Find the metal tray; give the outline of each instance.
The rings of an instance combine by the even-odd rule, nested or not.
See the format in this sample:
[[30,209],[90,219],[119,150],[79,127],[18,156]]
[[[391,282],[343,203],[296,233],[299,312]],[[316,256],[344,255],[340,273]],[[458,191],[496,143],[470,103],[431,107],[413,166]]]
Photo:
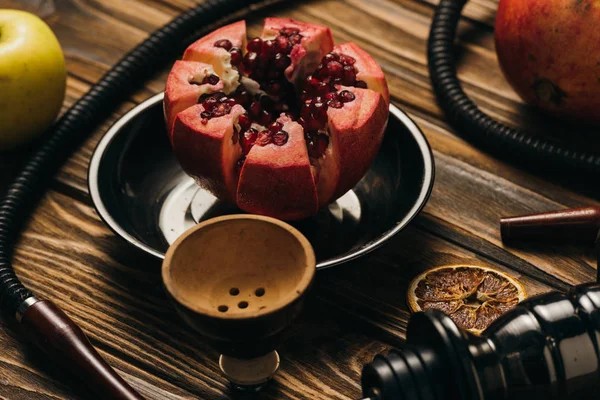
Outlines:
[[[181,169],[172,151],[166,135],[162,106],[163,93],[158,93],[128,112],[110,128],[96,147],[89,166],[88,181],[90,194],[99,215],[115,233],[134,246],[162,260],[168,247],[178,236],[198,222],[216,216],[243,212],[235,207],[221,202],[199,187]],[[290,222],[307,237],[315,249],[319,269],[338,265],[374,250],[404,228],[423,208],[431,192],[434,179],[434,161],[428,142],[416,124],[403,112],[393,105],[390,108],[390,117],[383,144],[374,163],[360,182],[350,191],[312,218]]]

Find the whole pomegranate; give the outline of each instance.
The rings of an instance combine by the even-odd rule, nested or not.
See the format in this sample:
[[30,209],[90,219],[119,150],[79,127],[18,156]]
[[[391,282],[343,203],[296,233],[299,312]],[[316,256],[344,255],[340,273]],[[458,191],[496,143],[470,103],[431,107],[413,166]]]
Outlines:
[[545,111],[558,115],[580,119],[589,122],[600,123],[600,2],[593,0],[500,0],[496,19],[495,32],[496,49],[502,70],[508,81],[525,101]]
[[247,40],[245,21],[240,21],[216,30],[189,46],[180,61],[176,61],[168,77],[165,90],[164,111],[172,146],[181,167],[201,185],[222,200],[234,203],[247,212],[289,220],[304,218],[316,214],[319,208],[333,201],[352,188],[362,177],[374,159],[381,144],[389,113],[389,93],[383,72],[374,60],[353,42],[334,46],[330,28],[289,19],[267,18],[261,36]]

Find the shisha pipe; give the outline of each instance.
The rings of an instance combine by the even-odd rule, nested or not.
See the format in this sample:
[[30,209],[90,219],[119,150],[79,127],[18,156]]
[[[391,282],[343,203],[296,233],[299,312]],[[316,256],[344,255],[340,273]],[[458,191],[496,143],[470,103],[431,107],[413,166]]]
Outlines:
[[[437,310],[415,313],[408,323],[406,344],[400,349],[391,351],[387,356],[379,355],[362,370],[362,393],[370,400],[425,400],[462,399],[466,400],[543,398],[550,399],[597,399],[600,395],[600,283],[589,283],[576,286],[566,293],[551,292],[525,300],[495,321],[479,337],[460,330],[448,316]],[[600,241],[596,242],[596,251],[600,257]]]
[[[408,324],[406,345],[386,356],[378,355],[371,364],[365,365],[362,375],[363,394],[371,400],[429,399],[434,400],[461,398],[466,400],[547,398],[552,399],[575,398],[579,399],[596,398],[600,395],[600,283],[588,283],[576,286],[565,294],[551,292],[525,300],[493,323],[479,337],[460,330],[449,317],[438,311],[421,312],[412,316]],[[503,241],[570,239],[585,243],[595,243],[597,262],[597,282],[600,281],[600,207],[586,207],[522,216],[502,218],[500,222]]]

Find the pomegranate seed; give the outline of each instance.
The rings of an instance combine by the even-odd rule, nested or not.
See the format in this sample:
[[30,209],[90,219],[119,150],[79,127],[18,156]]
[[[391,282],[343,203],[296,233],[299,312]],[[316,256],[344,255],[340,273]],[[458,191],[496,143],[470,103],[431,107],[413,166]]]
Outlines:
[[353,101],[355,99],[355,95],[351,92],[347,90],[344,90],[339,93],[339,100],[345,103]]
[[307,143],[308,144],[312,145],[313,140],[314,136],[318,133],[315,132],[305,131],[305,139]]
[[315,70],[313,74],[314,77],[318,79],[323,79],[327,77],[327,71],[323,64],[319,64]]
[[324,97],[330,90],[329,85],[325,82],[321,81],[317,86],[316,91],[319,95],[323,95]]
[[321,122],[317,120],[314,116],[311,116],[311,118],[306,120],[306,129],[311,130],[318,130],[322,126]]
[[279,32],[281,35],[285,36],[289,36],[300,33],[299,32],[299,29],[295,28],[287,27],[286,28],[282,28]]
[[321,63],[326,65],[328,63],[332,61],[338,61],[338,56],[334,53],[329,53],[325,55],[322,60]]
[[243,65],[246,70],[250,72],[255,68],[257,56],[257,53],[253,52],[248,52],[245,56],[243,60]]
[[304,120],[309,120],[311,117],[312,105],[309,101],[309,103],[304,103],[302,107],[301,108],[300,114],[301,116]]
[[223,48],[228,51],[232,48],[232,42],[226,39],[222,39],[215,42],[214,45],[216,47]]
[[339,100],[335,99],[337,100],[332,100],[328,101],[328,105],[329,107],[338,109],[343,107],[343,103]]
[[354,85],[356,80],[356,73],[353,66],[347,65],[348,66],[344,66],[342,80],[343,84],[348,86],[350,85]]
[[326,115],[327,107],[327,103],[317,102],[313,104],[313,112],[312,110],[313,118],[316,120],[321,124],[325,124],[327,121],[327,113]]
[[301,40],[302,40],[302,36],[298,34],[294,34],[294,35],[289,36],[289,40],[292,45],[300,44]]
[[245,131],[249,129],[251,125],[251,120],[248,114],[246,113],[242,114],[238,117],[238,123],[240,126],[241,131]]
[[274,134],[273,139],[274,144],[278,146],[281,146],[287,143],[289,136],[287,132],[283,130],[280,130]]
[[346,55],[343,54],[339,55],[339,61],[344,65],[354,65],[356,61],[353,57]]
[[289,57],[285,54],[281,53],[277,53],[275,56],[274,61],[274,65],[276,69],[282,70],[286,69],[291,63],[291,61]]
[[204,126],[205,125],[208,123],[208,119],[204,118],[202,120],[201,118],[201,122]]
[[255,143],[258,135],[258,131],[254,128],[250,128],[244,132],[241,139],[241,144],[244,154],[247,155],[250,151],[250,150]]
[[331,77],[338,78],[342,76],[344,66],[340,63],[337,61],[332,61],[326,64],[329,75]]
[[220,78],[216,75],[213,74],[205,76],[202,82],[202,84],[206,84],[215,85],[219,82]]
[[201,115],[200,113],[201,118],[205,119],[209,119],[213,116],[212,115],[211,113],[207,111],[203,111],[202,113],[201,111]]
[[229,51],[231,56],[231,61],[230,61],[233,66],[239,66],[243,59],[241,50],[238,48],[233,48]]
[[309,92],[314,90],[318,85],[319,84],[319,80],[309,75],[305,80],[304,86],[305,90],[309,91]]
[[272,40],[267,40],[262,43],[261,52],[261,56],[270,58],[271,57],[275,54],[275,42]]
[[256,53],[260,52],[262,45],[262,40],[260,37],[256,37],[248,42],[247,45],[247,50],[250,52],[256,52]]
[[365,82],[361,80],[358,81],[357,80],[355,85],[356,87],[366,89],[367,87],[367,86],[366,82]]
[[244,139],[247,143],[254,144],[255,139],[256,140],[258,133],[258,131],[254,128],[250,128],[244,132]]
[[202,103],[205,109],[210,111],[211,110],[214,108],[218,101],[219,100],[215,97],[210,97],[206,99],[205,99],[203,103]]
[[255,144],[261,146],[265,146],[271,143],[272,141],[272,133],[268,130],[264,130],[259,133],[255,142]]
[[305,119],[303,117],[299,117],[301,118],[298,118],[297,122],[304,128],[306,123],[305,124]]
[[224,115],[229,114],[231,110],[231,106],[227,103],[219,103],[215,108],[213,112],[213,117],[220,117]]
[[271,123],[268,129],[272,132],[275,133],[279,131],[283,128],[283,124],[280,123],[276,121],[272,123]]
[[245,106],[252,100],[250,95],[247,91],[243,89],[240,91],[239,86],[235,93],[233,93],[233,96],[238,104]]
[[266,110],[262,110],[261,114],[259,117],[259,121],[261,124],[266,126],[267,125],[271,122],[272,118],[271,114],[267,111]]
[[338,94],[335,92],[330,92],[325,95],[325,101],[336,100],[338,99]]
[[300,100],[301,103],[310,102],[311,100],[311,95],[310,95],[305,91],[303,91],[301,95]]
[[262,110],[262,107],[259,101],[253,101],[250,107],[251,114],[255,117],[258,117],[260,114]]
[[289,53],[291,46],[289,41],[288,38],[282,35],[280,35],[275,38],[275,48],[277,52]]

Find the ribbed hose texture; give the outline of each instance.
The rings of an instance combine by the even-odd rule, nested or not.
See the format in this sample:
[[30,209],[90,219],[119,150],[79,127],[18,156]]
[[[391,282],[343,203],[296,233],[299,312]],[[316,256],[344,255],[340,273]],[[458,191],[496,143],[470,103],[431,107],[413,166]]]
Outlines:
[[461,11],[468,0],[441,0],[434,15],[428,42],[428,62],[431,81],[439,103],[449,121],[461,134],[482,146],[510,157],[518,158],[536,163],[548,170],[591,173],[595,175],[600,174],[600,154],[585,153],[569,149],[560,144],[539,137],[535,137],[517,128],[509,127],[493,119],[481,111],[464,92],[457,77],[454,55],[454,42]]
[[22,226],[53,175],[98,123],[108,116],[114,107],[155,72],[159,66],[163,66],[175,56],[174,52],[181,48],[183,42],[205,27],[215,23],[226,16],[265,0],[206,0],[201,4],[182,14],[155,32],[118,62],[113,68],[63,115],[46,135],[47,139],[43,142],[10,186],[0,205],[0,308],[7,314],[14,317],[19,306],[25,298],[31,297],[32,293],[21,284],[14,272],[11,262],[13,247]]

